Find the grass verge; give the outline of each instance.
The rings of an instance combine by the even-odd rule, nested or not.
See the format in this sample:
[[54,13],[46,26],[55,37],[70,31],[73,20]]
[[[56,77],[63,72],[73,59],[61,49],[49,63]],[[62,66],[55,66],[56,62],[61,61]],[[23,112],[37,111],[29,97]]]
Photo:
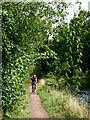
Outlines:
[[80,105],[79,104],[78,99],[74,97],[71,96],[71,94],[67,93],[64,91],[57,91],[53,89],[52,88],[45,85],[41,87],[38,87],[37,94],[40,96],[42,104],[48,113],[48,114],[50,117],[51,118],[64,118],[68,119],[81,118],[88,118],[88,111],[85,105],[84,106]]
[[12,116],[12,118],[31,118],[31,115],[29,105],[30,101],[31,97],[30,99],[30,94],[28,90],[28,86],[27,85],[26,90],[25,99],[23,101],[23,105],[19,107],[16,111],[13,111]]

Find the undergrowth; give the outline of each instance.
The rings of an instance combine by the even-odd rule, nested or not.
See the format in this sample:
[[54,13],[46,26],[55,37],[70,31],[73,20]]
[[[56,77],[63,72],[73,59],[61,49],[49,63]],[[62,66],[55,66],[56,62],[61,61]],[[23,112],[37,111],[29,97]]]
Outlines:
[[18,118],[16,119],[21,118],[31,118],[30,109],[29,108],[30,98],[30,94],[28,90],[28,85],[26,88],[25,100],[24,98],[23,102],[22,106],[21,106],[17,109],[19,110],[13,111],[12,116],[12,118]]
[[74,97],[71,97],[73,96],[69,93],[64,92],[66,91],[57,91],[53,89],[52,88],[45,85],[41,87],[38,87],[37,94],[40,96],[41,100],[42,103],[44,107],[48,113],[48,114],[50,117],[51,118],[64,118],[68,119],[79,118],[87,118],[88,116],[88,112],[85,105],[84,106],[80,105],[79,104],[78,99]]

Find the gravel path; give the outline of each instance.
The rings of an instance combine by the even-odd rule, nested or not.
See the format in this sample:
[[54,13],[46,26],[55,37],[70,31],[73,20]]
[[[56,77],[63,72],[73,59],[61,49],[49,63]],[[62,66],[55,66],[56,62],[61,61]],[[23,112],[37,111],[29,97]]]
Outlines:
[[32,118],[49,118],[48,114],[47,113],[41,104],[41,102],[40,97],[36,94],[31,94],[31,86],[28,87],[30,88],[28,88],[31,96],[30,109]]

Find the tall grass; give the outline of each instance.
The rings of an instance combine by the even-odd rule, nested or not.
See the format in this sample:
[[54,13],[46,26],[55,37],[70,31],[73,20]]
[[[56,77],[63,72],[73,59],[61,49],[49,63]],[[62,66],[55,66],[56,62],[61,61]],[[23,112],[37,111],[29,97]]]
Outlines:
[[78,99],[74,97],[71,97],[73,96],[69,93],[64,92],[66,91],[56,91],[53,89],[52,91],[50,87],[44,85],[44,86],[38,88],[37,93],[41,98],[42,103],[44,107],[48,113],[51,118],[64,118],[68,119],[79,118],[87,118],[88,116],[88,112],[86,106],[79,105]]

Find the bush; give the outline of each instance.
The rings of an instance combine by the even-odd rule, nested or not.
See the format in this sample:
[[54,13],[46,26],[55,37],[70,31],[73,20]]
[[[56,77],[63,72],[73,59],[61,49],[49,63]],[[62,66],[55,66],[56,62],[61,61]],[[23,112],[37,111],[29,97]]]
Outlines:
[[59,82],[54,78],[55,79],[47,78],[46,81],[46,83],[51,83],[53,85],[57,84]]
[[51,79],[55,79],[57,77],[51,72],[50,72],[45,76]]

